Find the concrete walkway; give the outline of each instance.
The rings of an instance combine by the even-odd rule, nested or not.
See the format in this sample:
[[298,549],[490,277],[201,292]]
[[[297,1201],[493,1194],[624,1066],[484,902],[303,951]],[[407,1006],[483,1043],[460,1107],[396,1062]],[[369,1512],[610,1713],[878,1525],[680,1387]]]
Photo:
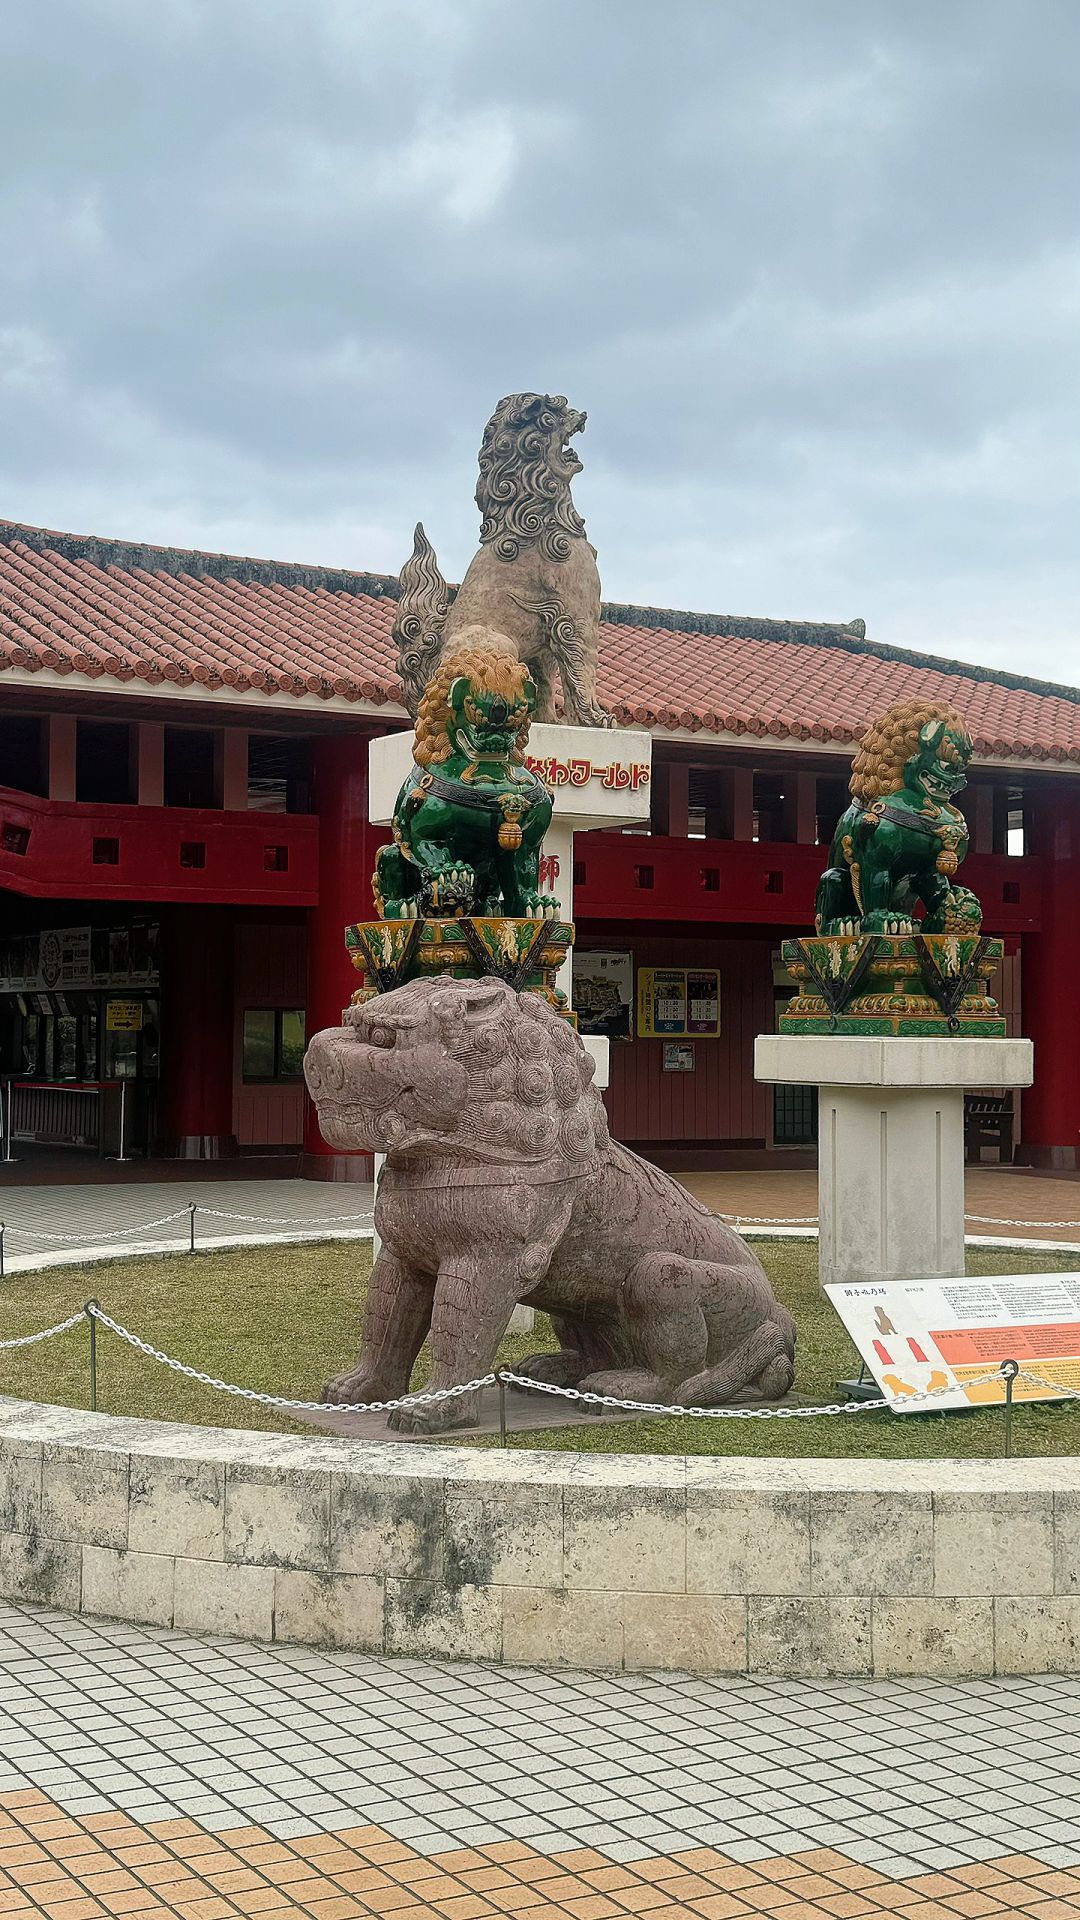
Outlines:
[[[371,1214],[374,1189],[369,1185],[339,1185],[297,1179],[209,1181],[194,1177],[185,1182],[141,1182],[131,1185],[20,1185],[17,1180],[0,1181],[0,1220],[5,1221],[5,1250],[9,1258],[108,1244],[188,1244],[188,1204],[196,1203],[196,1239],[203,1244],[213,1238],[286,1238],[292,1233],[362,1227]],[[1043,1238],[1080,1245],[1080,1180],[1044,1177],[1004,1168],[970,1168],[965,1184],[970,1215],[1035,1224],[1021,1226],[993,1225],[970,1218],[968,1231],[986,1236]],[[716,1210],[748,1220],[758,1217],[812,1219],[818,1209],[814,1171],[687,1173],[685,1185]]]
[[263,1914],[326,1920],[385,1914],[396,1920],[474,1920],[512,1914],[527,1920],[615,1920],[624,1915],[725,1920],[763,1914],[797,1920],[904,1914],[920,1920],[1017,1914],[1047,1920],[1080,1913],[1080,1682],[1062,1678],[964,1682],[712,1681],[674,1673],[644,1676],[467,1667],[215,1641],[2,1606],[0,1610],[0,1912],[9,1920],[45,1915],[51,1920],[223,1920]]
[[188,1245],[190,1230],[189,1203],[196,1203],[196,1243],[224,1237],[243,1239],[286,1238],[321,1228],[360,1228],[372,1218],[373,1186],[341,1185],[297,1179],[228,1182],[193,1179],[185,1183],[140,1183],[133,1185],[0,1186],[0,1217],[5,1223],[5,1249],[14,1262],[24,1255],[61,1252],[66,1246],[81,1251],[95,1246],[132,1246],[142,1243]]
[[[968,1215],[1040,1223],[1030,1228],[987,1224],[969,1217],[968,1232],[997,1237],[1015,1236],[1018,1232],[1080,1244],[1080,1179],[1043,1176],[1023,1170],[989,1165],[969,1168],[964,1179]],[[715,1210],[747,1219],[760,1215],[806,1217],[817,1213],[817,1175],[815,1170],[789,1170],[785,1171],[695,1172],[682,1176],[687,1187]]]

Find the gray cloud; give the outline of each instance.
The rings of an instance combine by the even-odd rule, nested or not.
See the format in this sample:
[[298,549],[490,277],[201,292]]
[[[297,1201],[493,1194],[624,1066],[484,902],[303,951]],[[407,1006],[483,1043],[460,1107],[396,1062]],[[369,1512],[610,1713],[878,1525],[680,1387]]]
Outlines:
[[800,618],[865,617],[872,637],[1075,680],[1077,300],[1075,263],[1080,14],[1070,0],[697,0],[552,0],[534,8],[484,0],[237,0],[46,0],[7,22],[0,95],[0,513],[68,528],[396,570],[422,513],[448,573],[460,576],[475,542],[474,450],[495,399],[522,386],[565,392],[591,413],[578,492],[611,598]]

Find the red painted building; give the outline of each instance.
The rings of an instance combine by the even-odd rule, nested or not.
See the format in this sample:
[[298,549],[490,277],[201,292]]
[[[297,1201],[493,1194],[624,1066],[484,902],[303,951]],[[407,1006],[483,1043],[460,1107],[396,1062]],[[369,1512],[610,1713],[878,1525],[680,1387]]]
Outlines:
[[[330,1154],[318,1135],[299,1076],[304,1034],[337,1020],[354,984],[341,929],[370,908],[370,877],[381,834],[366,817],[367,744],[374,734],[405,725],[389,640],[397,581],[381,576],[134,545],[0,523],[0,1085],[10,1086],[15,1138],[116,1151],[122,1110],[126,1150],[192,1158],[303,1153],[304,1172],[327,1179],[366,1176],[368,1162]],[[667,1071],[662,1039],[614,1044],[609,1104],[616,1133],[645,1151],[705,1164],[812,1149],[814,1106],[803,1090],[763,1089],[752,1080],[752,1042],[787,994],[776,954],[783,934],[809,927],[823,848],[842,805],[853,739],[892,700],[919,695],[952,700],[974,733],[979,764],[965,800],[973,841],[964,876],[983,898],[987,929],[1007,938],[1000,995],[1012,1021],[1036,1041],[1036,1080],[1012,1118],[1018,1160],[1074,1168],[1080,1143],[1080,1023],[1073,974],[1080,947],[1080,691],[880,646],[852,627],[606,606],[601,693],[620,719],[653,731],[652,831],[579,836],[575,864],[579,946],[628,953],[639,967],[712,968],[720,973],[721,1033],[691,1048],[692,1071]]]

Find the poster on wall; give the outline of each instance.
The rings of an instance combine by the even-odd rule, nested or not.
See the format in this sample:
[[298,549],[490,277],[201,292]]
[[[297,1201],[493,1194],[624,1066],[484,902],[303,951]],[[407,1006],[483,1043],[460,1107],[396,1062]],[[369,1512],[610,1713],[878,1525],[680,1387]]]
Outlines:
[[122,986],[148,986],[157,984],[159,975],[159,923],[136,921],[127,926],[57,928],[29,934],[19,934],[0,941],[0,991],[23,991]]
[[[1053,1385],[1048,1390],[1017,1377],[1014,1399],[1053,1399],[1080,1389],[1080,1273],[1025,1274],[1021,1275],[828,1285],[824,1288],[879,1387],[893,1400],[896,1413],[925,1411],[927,1404],[943,1409],[1003,1403],[1006,1388],[999,1372],[1002,1361],[1012,1359]],[[914,1396],[932,1389],[936,1397],[930,1404]]]
[[693,968],[638,968],[638,1024],[640,1036],[662,1038],[679,1036],[718,1037],[720,1030],[720,983],[718,970]]
[[684,1034],[686,1030],[686,975],[684,969],[643,968],[638,971],[638,1005],[640,1034],[647,1037]]
[[663,1047],[663,1072],[695,1072],[695,1049],[692,1041],[665,1041]]
[[584,1035],[604,1036],[612,1040],[633,1038],[633,956],[629,951],[581,951],[575,949],[573,956],[573,1005],[578,1021],[578,1031]]
[[687,1033],[695,1035],[715,1035],[719,1029],[719,974],[714,970],[699,970],[689,969],[687,973]]

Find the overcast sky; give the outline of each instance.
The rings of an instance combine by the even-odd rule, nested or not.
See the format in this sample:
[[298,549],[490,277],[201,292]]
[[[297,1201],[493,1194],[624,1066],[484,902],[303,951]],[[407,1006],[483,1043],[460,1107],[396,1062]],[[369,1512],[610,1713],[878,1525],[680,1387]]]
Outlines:
[[560,391],[590,413],[575,496],[597,547],[606,597],[723,612],[829,620],[864,617],[870,637],[1079,682],[1077,470],[1080,7],[1074,0],[318,0],[41,0],[5,15],[0,109],[0,516],[81,531],[396,572],[422,516],[448,578],[460,578],[476,543],[475,456],[485,418],[508,390]]

